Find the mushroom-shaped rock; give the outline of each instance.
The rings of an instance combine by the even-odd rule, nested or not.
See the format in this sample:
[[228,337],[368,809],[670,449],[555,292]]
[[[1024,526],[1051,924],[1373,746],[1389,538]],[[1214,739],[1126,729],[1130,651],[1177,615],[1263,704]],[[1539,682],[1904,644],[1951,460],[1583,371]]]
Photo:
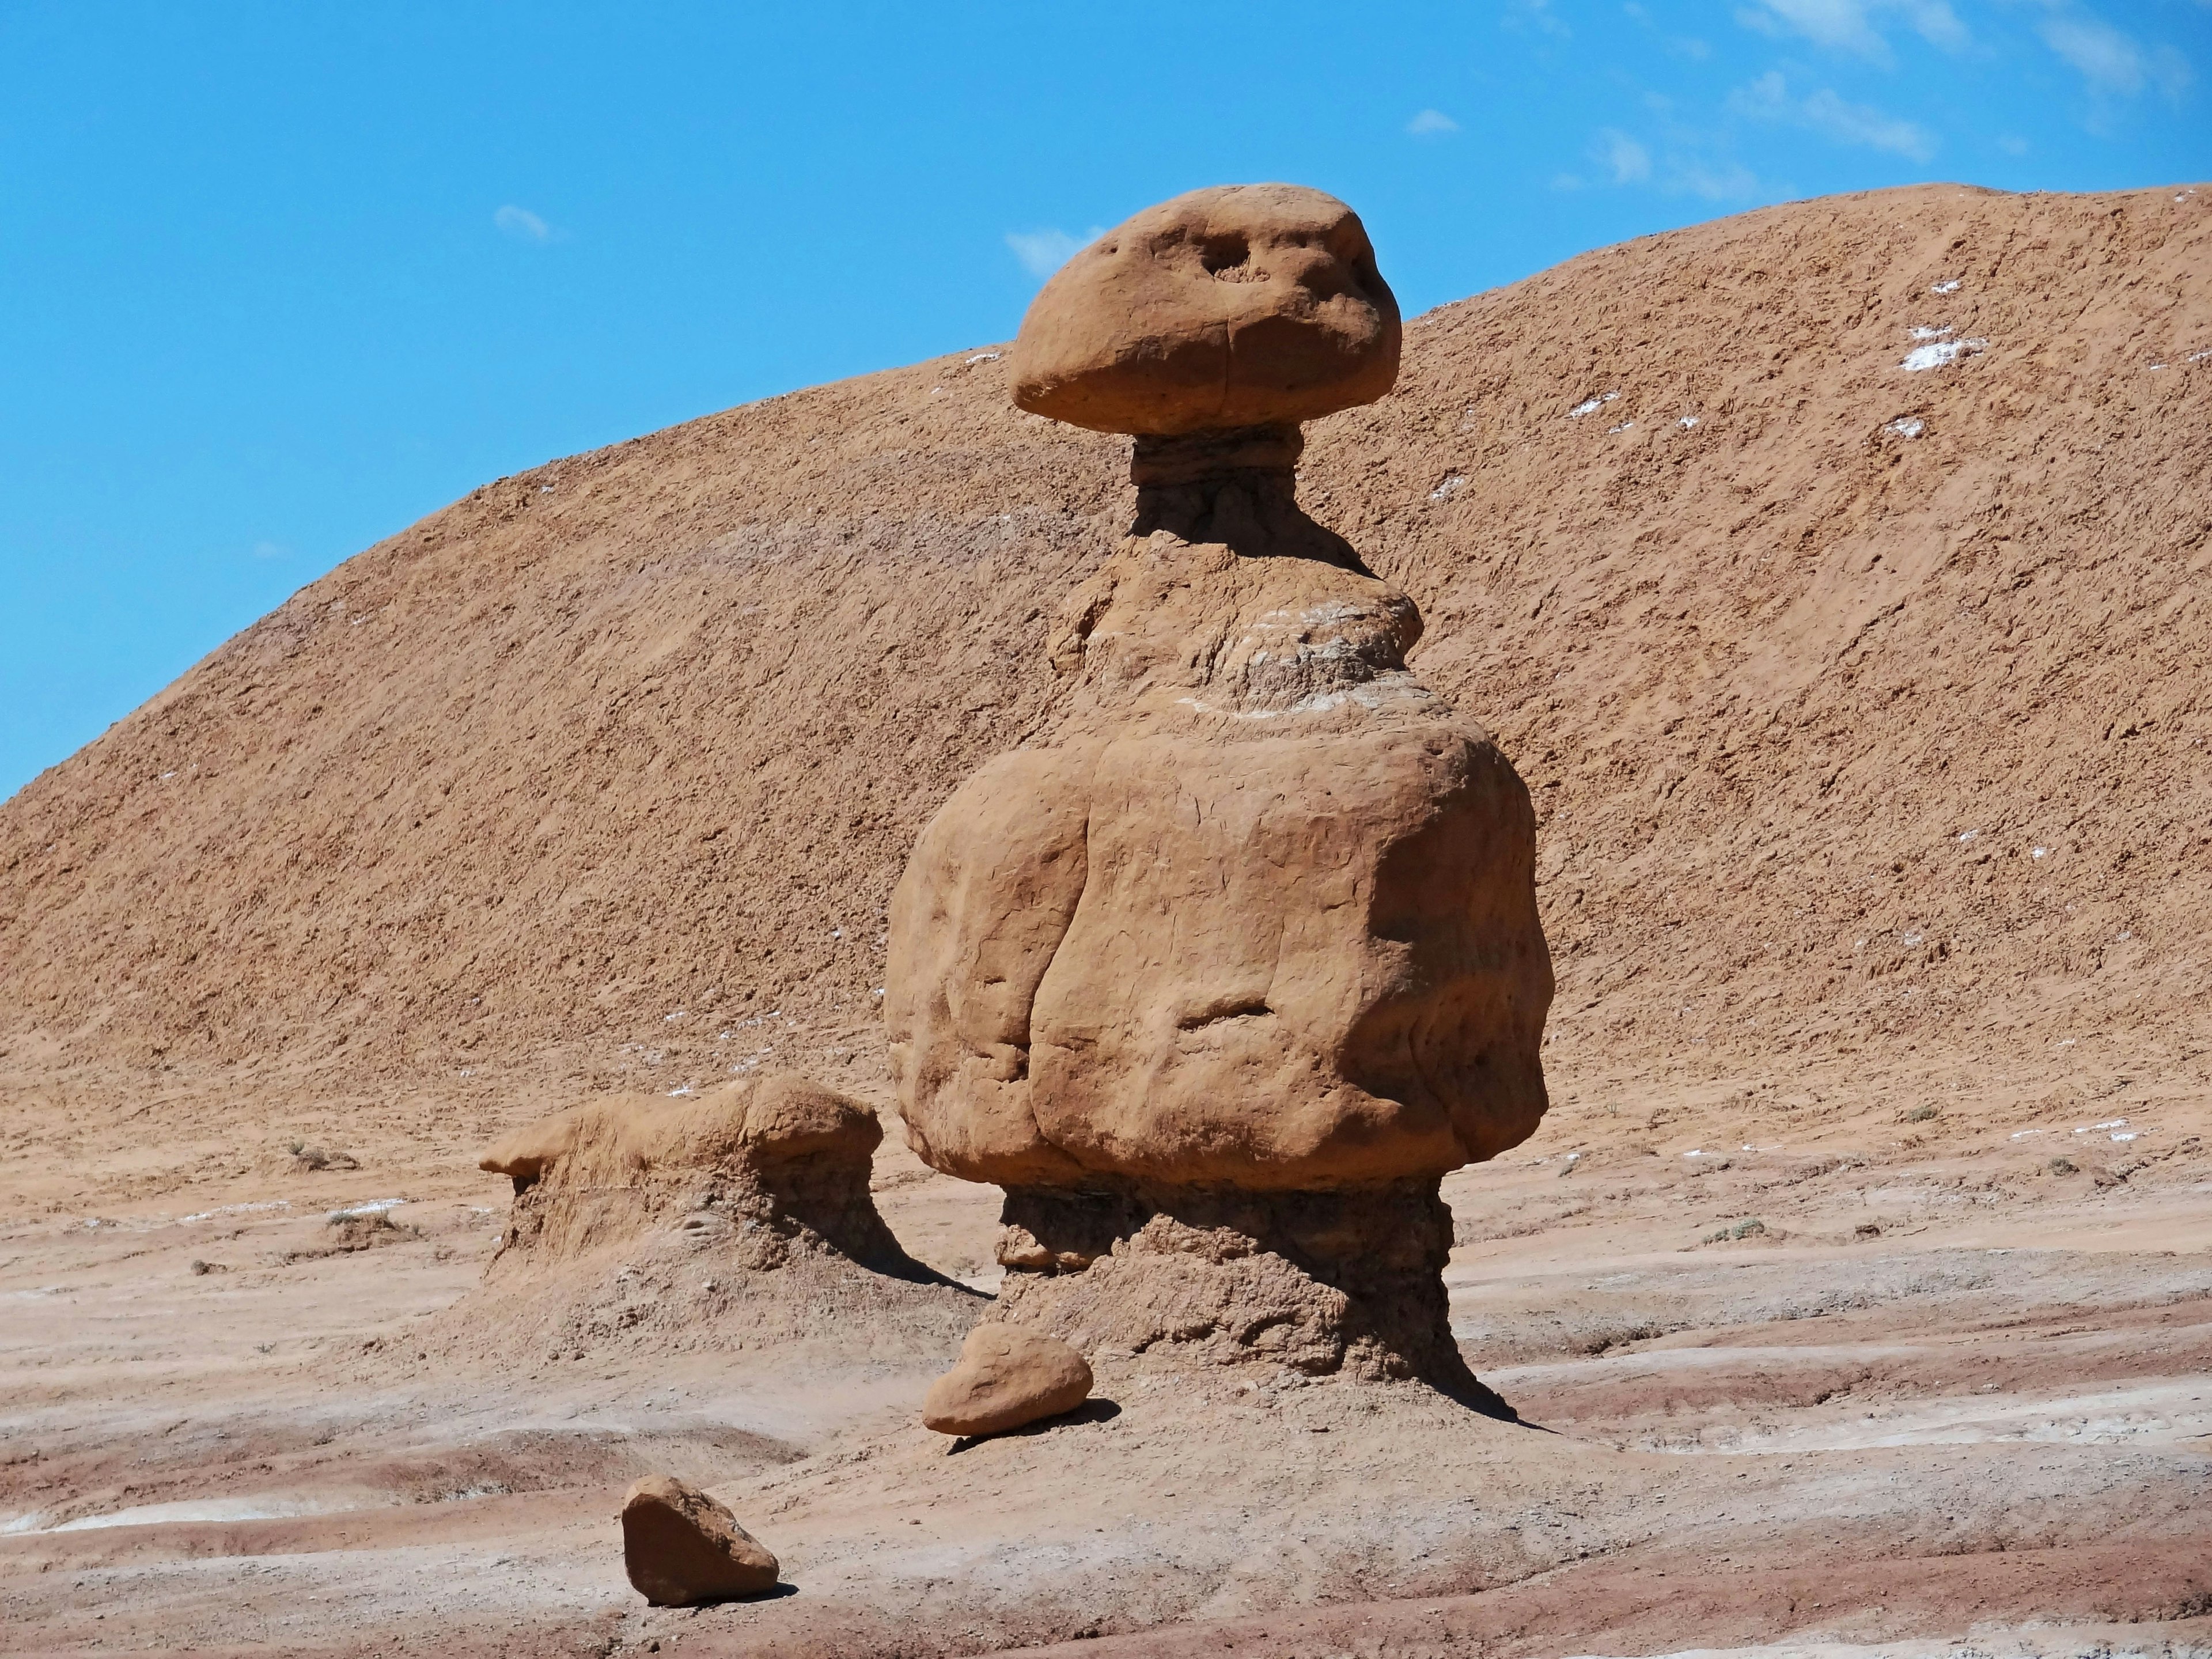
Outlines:
[[1376,399],[1395,379],[1401,349],[1401,316],[1359,218],[1346,204],[1319,191],[1277,183],[1200,189],[1142,211],[1076,253],[1042,289],[1024,319],[1012,352],[1013,398],[1026,410],[1097,430],[1157,435],[1294,423]]
[[[605,1250],[629,1253],[634,1271],[650,1258],[690,1285],[726,1283],[716,1272],[744,1273],[779,1268],[799,1256],[838,1256],[884,1272],[913,1269],[875,1209],[870,1192],[872,1156],[883,1133],[872,1109],[794,1073],[747,1079],[696,1098],[617,1094],[574,1106],[503,1135],[481,1154],[480,1168],[509,1176],[516,1195],[505,1245],[492,1266],[495,1278],[561,1267]],[[665,1291],[652,1300],[656,1317],[682,1323],[683,1316]],[[642,1295],[659,1278],[647,1277],[633,1286]]]
[[739,1525],[731,1510],[707,1493],[671,1475],[657,1474],[641,1478],[629,1489],[622,1510],[625,1565],[631,1584],[654,1606],[685,1606],[757,1594],[774,1587],[780,1571],[777,1559]]
[[1091,1369],[1079,1351],[1058,1338],[1024,1328],[986,1322],[970,1331],[956,1366],[931,1386],[925,1398],[922,1414],[924,1425],[938,1432],[955,1436],[986,1435],[1007,1431],[1074,1409],[1088,1398],[1093,1382]]
[[1161,1360],[1175,1352],[1376,1376],[1418,1376],[1486,1404],[1452,1338],[1440,1273],[1452,1238],[1440,1177],[1525,1140],[1547,1109],[1540,1049],[1554,981],[1534,894],[1535,816],[1528,790],[1491,737],[1424,684],[1406,659],[1423,629],[1418,608],[1296,501],[1301,422],[1381,397],[1396,376],[1401,325],[1357,215],[1321,191],[1273,184],[1201,190],[1143,211],[1073,257],[1036,297],[1013,348],[1013,398],[1023,409],[1078,425],[1133,434],[1134,516],[1126,539],[1070,599],[1052,635],[1051,663],[1067,680],[1054,720],[956,790],[921,835],[890,906],[884,1014],[908,1144],[935,1169],[1006,1188],[997,1322]]

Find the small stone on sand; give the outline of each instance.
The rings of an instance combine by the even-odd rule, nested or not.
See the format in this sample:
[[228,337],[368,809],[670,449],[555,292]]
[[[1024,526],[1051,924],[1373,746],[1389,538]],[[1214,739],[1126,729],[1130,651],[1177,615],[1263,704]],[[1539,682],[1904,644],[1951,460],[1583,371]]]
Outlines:
[[1058,1338],[1010,1325],[985,1322],[969,1333],[955,1367],[933,1384],[924,1400],[922,1420],[929,1429],[954,1437],[999,1433],[1072,1410],[1087,1400],[1094,1380],[1082,1353]]
[[622,1512],[626,1571],[634,1587],[654,1606],[685,1606],[759,1593],[775,1586],[780,1568],[776,1558],[742,1528],[729,1510],[704,1492],[670,1475],[650,1475],[635,1481],[626,1496]]

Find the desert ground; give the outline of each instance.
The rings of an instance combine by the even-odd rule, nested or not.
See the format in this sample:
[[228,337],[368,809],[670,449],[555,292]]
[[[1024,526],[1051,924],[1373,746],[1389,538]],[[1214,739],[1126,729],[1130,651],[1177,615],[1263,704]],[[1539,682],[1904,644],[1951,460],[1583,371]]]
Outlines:
[[[197,1191],[192,1202],[15,1220],[5,1233],[9,1444],[0,1607],[17,1651],[77,1651],[969,1653],[1053,1646],[1088,1653],[1633,1654],[1739,1649],[1771,1652],[2183,1652],[2212,1649],[2212,1165],[2185,1100],[2131,1101],[2090,1123],[2046,1115],[2022,1139],[1952,1097],[1940,1152],[1894,1121],[1911,1109],[1874,1090],[1852,1122],[1792,1135],[1784,1120],[1687,1094],[1565,1109],[1537,1143],[1447,1183],[1461,1237],[1449,1274],[1455,1334],[1524,1423],[1481,1419],[1419,1388],[1234,1376],[1204,1394],[1134,1359],[1103,1363],[1091,1413],[957,1449],[915,1421],[917,1398],[957,1342],[849,1340],[658,1356],[430,1353],[421,1336],[481,1275],[506,1195],[491,1179],[302,1172]],[[629,1480],[663,1468],[709,1486],[781,1553],[789,1595],[696,1611],[647,1608],[623,1580],[615,1510]],[[994,1198],[886,1146],[878,1202],[910,1251],[988,1293]],[[325,1218],[401,1197],[365,1243]]]
[[[2212,1654],[2212,188],[2023,198],[1942,185],[1781,207],[1604,251],[1412,322],[1398,390],[1310,428],[1300,497],[1421,605],[1420,673],[1494,732],[1539,802],[1538,894],[1559,981],[1544,1054],[1553,1106],[1532,1140],[1449,1178],[1452,1332],[1518,1422],[1478,1415],[1421,1387],[1101,1354],[1089,1408],[1010,1436],[952,1443],[917,1425],[917,1401],[994,1291],[998,1191],[930,1171],[902,1143],[876,1014],[886,896],[916,833],[960,779],[1051,717],[1042,620],[1121,533],[1125,449],[1012,411],[995,345],[726,413],[496,483],[340,567],[0,809],[0,1651],[32,1652],[1499,1655]],[[617,1316],[575,1340],[485,1291],[511,1189],[474,1165],[491,1135],[603,1091],[704,1088],[772,1064],[817,1074],[878,1108],[878,1208],[935,1283],[850,1303],[804,1276],[737,1293],[684,1275],[584,1286]],[[695,1610],[649,1608],[624,1580],[616,1508],[647,1471],[704,1483],[780,1556],[781,1594]]]

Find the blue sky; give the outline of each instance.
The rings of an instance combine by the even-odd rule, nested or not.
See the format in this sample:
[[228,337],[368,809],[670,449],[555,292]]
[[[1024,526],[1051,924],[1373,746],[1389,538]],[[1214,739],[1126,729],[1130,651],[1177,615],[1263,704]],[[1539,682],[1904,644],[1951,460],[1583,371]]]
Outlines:
[[1589,246],[1792,198],[1936,179],[2019,189],[2095,190],[2205,179],[2212,170],[2212,0],[1745,0],[1739,4],[1508,0],[1455,4],[810,5],[164,3],[0,1],[0,795],[90,739],[239,629],[355,551],[495,476],[771,393],[1007,337],[1042,276],[1083,238],[1151,202],[1205,183],[1283,179],[1330,189],[1360,210],[1409,313],[1516,278]]

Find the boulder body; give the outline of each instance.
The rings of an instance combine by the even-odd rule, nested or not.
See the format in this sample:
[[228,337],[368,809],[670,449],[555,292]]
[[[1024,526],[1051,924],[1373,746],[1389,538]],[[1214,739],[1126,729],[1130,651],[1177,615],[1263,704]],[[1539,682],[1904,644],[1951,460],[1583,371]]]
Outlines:
[[969,1334],[955,1367],[931,1386],[921,1409],[925,1427],[951,1436],[974,1436],[1002,1432],[1073,1410],[1087,1400],[1094,1380],[1091,1368],[1080,1352],[1063,1340],[1022,1327],[994,1322],[979,1325]]
[[1165,435],[1302,421],[1375,399],[1394,383],[1401,350],[1401,315],[1357,214],[1319,190],[1265,183],[1200,189],[1142,211],[1076,253],[1043,288],[1026,315],[1012,351],[1014,398],[1025,410],[1096,430]]
[[656,1606],[687,1606],[761,1593],[775,1586],[780,1569],[777,1559],[739,1525],[731,1510],[704,1492],[671,1475],[648,1475],[629,1488],[621,1512],[626,1571],[634,1588]]
[[1428,693],[1402,664],[1419,623],[1409,599],[1369,574],[1309,558],[1241,555],[1161,532],[1129,542],[1069,607],[1058,653],[1079,679],[1074,716],[1054,745],[1001,755],[954,794],[921,836],[891,905],[886,1015],[909,1140],[936,1168],[1011,1187],[1097,1185],[1100,1177],[1306,1191],[1433,1175],[1496,1154],[1532,1133],[1545,1106],[1539,1047],[1553,977],[1534,898],[1534,818],[1526,789],[1486,733]]

